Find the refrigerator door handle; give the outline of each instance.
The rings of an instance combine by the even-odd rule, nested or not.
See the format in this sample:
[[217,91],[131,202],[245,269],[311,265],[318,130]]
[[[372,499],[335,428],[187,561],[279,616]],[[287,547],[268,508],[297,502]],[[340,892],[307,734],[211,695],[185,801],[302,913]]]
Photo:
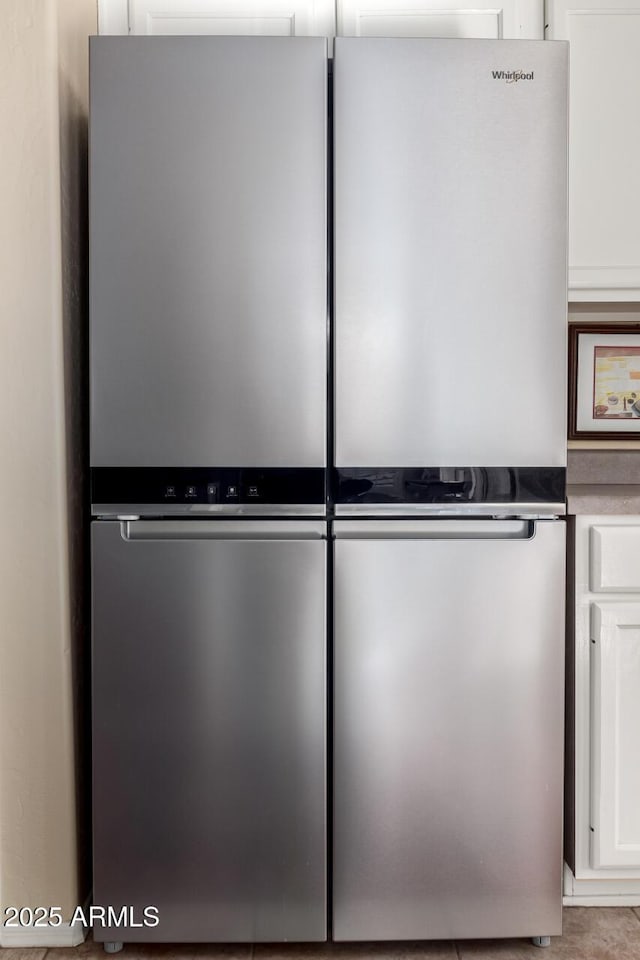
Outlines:
[[376,540],[399,539],[438,540],[455,540],[459,539],[472,540],[486,539],[497,540],[531,540],[535,536],[537,521],[524,519],[486,520],[482,519],[404,520],[343,520],[334,522],[334,534],[337,539],[369,539]]
[[122,538],[127,541],[144,540],[187,540],[321,540],[326,538],[326,523],[319,521],[273,521],[265,520],[255,521],[243,520],[239,521],[223,520],[168,520],[146,520],[122,521],[120,525]]

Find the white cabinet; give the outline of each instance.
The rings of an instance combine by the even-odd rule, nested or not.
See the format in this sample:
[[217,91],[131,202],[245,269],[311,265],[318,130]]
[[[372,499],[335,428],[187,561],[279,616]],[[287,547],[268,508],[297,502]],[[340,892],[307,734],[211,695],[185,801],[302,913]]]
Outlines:
[[353,0],[337,0],[337,35],[342,36],[421,37],[500,38],[543,38],[544,14],[543,0],[478,0],[471,5],[460,0]]
[[590,551],[589,578],[591,591],[597,593],[635,593],[640,595],[640,526],[634,523],[630,524],[615,523],[610,519],[608,523],[590,526]]
[[335,32],[335,8],[333,0],[99,0],[99,30],[101,34],[163,35],[190,34],[304,36],[333,36]]
[[640,598],[634,601],[594,603],[591,612],[592,668],[592,815],[591,860],[594,868],[630,868],[640,874]]
[[343,36],[400,36],[506,38],[542,38],[544,33],[544,0],[478,0],[471,5],[455,0],[318,0],[98,0],[100,33],[143,35],[189,34],[270,35],[311,35],[333,37],[337,34]]
[[574,773],[567,785],[567,813],[568,859],[571,869],[565,876],[565,895],[579,903],[640,904],[640,516],[578,516],[573,524],[575,551],[570,578],[575,584],[573,645],[567,672],[574,689],[569,688],[568,769]]
[[570,40],[570,178],[569,283],[571,301],[640,300],[640,194],[638,158],[640,154],[640,0],[547,0],[547,39]]

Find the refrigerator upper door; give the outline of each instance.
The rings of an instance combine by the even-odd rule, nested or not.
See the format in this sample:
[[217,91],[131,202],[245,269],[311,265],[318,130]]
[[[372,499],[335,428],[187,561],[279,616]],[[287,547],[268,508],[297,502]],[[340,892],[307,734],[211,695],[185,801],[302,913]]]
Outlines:
[[325,463],[327,316],[326,150],[327,56],[324,38],[102,37],[91,39],[90,211],[91,466],[199,466],[322,467]]
[[551,41],[336,39],[334,67],[335,101],[335,270],[336,466],[563,466],[566,455],[566,370],[567,46]]

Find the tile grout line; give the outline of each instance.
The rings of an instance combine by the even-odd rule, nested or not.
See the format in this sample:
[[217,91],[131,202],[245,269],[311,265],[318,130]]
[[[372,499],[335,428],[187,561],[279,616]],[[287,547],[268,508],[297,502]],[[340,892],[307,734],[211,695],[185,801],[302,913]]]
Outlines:
[[461,956],[459,948],[458,943],[457,941],[453,941],[453,943],[457,960],[461,960]]

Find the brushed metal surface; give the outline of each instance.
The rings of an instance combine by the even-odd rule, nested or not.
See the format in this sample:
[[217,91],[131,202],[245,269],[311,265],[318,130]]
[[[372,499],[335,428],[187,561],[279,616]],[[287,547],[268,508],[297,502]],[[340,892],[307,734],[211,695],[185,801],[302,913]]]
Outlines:
[[413,516],[448,516],[471,517],[479,516],[498,517],[510,516],[543,519],[566,514],[566,503],[538,502],[528,503],[506,502],[493,503],[475,502],[450,504],[452,503],[403,503],[373,504],[369,503],[347,504],[336,504],[334,508],[335,515],[340,517],[397,516],[401,514]]
[[527,936],[561,933],[565,523],[561,521],[539,521],[532,540],[336,540],[335,545],[333,934],[339,940],[437,939]]
[[334,536],[338,539],[461,539],[469,540],[486,539],[531,539],[535,534],[535,525],[531,520],[517,519],[465,519],[455,518],[449,519],[399,520],[390,518],[377,520],[338,520],[333,525]]
[[326,541],[265,540],[124,540],[118,522],[92,523],[93,583],[93,749],[94,901],[101,904],[159,907],[160,924],[154,928],[96,928],[95,939],[141,941],[252,941],[323,940],[326,936]]
[[325,462],[327,315],[326,158],[327,56],[324,38],[196,37],[91,37],[90,212],[91,458],[92,466],[322,466]]
[[199,539],[222,540],[301,540],[326,539],[326,524],[319,521],[260,521],[242,520],[238,521],[218,520],[137,520],[123,523],[121,527],[121,534],[125,540],[194,540]]
[[124,514],[134,514],[138,516],[158,517],[165,516],[209,516],[246,517],[293,516],[324,517],[327,511],[326,504],[236,504],[172,504],[168,506],[157,504],[122,504],[94,503],[91,509],[93,517],[116,518]]
[[[567,44],[542,41],[336,38],[334,59],[335,121],[335,345],[336,465],[365,466],[562,465],[566,462],[567,158]],[[509,83],[493,78],[492,70],[532,70],[535,79]]]

